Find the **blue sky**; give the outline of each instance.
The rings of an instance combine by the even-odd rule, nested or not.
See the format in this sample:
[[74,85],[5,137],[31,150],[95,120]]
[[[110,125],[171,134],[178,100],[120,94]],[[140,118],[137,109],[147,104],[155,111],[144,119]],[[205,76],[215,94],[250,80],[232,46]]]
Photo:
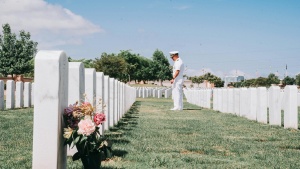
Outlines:
[[100,56],[102,52],[117,53],[121,50],[130,50],[143,56],[150,58],[156,49],[162,50],[167,57],[169,51],[178,50],[186,66],[188,75],[200,75],[206,72],[211,72],[222,77],[228,75],[245,75],[247,79],[259,76],[266,76],[271,72],[277,74],[282,78],[285,74],[286,64],[288,76],[294,76],[300,72],[300,1],[296,0],[150,0],[91,0],[87,1],[79,0],[0,0],[0,24],[9,23],[16,31],[23,29],[32,33],[32,39],[39,41],[39,50],[63,50],[73,58],[82,58],[93,59]]

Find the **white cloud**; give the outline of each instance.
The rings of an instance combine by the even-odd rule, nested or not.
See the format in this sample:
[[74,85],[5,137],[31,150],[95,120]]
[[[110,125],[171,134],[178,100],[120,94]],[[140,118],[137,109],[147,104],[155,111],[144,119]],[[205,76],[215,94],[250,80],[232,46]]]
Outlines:
[[[75,14],[71,11],[58,5],[50,4],[42,0],[0,0],[0,24],[2,25],[6,23],[9,23],[13,31],[17,32],[21,30],[24,30],[31,33],[35,41],[40,40],[38,45],[47,46],[57,46],[65,44],[76,44],[81,43],[81,40],[84,35],[95,34],[93,33],[105,32],[100,27],[85,19],[82,16]],[[44,38],[47,41],[43,41]]]

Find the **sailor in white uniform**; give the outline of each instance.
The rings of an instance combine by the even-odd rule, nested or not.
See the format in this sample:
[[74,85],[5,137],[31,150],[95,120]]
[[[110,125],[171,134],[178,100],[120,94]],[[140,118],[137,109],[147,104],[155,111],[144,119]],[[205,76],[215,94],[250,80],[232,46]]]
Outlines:
[[172,87],[172,94],[174,103],[174,107],[170,110],[183,110],[183,81],[184,66],[183,62],[179,56],[179,52],[177,51],[172,51],[168,53],[170,53],[170,56],[174,62],[173,69],[173,77],[171,81]]

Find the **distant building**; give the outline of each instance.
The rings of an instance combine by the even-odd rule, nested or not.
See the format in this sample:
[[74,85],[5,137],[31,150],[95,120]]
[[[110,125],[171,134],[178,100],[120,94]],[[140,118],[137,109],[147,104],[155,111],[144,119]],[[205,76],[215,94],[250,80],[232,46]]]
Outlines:
[[230,84],[231,82],[235,83],[233,82],[240,82],[244,80],[244,76],[225,76],[224,81],[224,87],[227,87],[229,83]]

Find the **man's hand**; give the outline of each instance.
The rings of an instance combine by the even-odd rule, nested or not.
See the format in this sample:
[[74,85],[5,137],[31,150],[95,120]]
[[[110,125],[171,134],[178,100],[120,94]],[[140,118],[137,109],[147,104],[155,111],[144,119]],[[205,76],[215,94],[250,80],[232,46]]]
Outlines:
[[172,85],[174,81],[174,80],[173,78],[170,82],[171,82]]

